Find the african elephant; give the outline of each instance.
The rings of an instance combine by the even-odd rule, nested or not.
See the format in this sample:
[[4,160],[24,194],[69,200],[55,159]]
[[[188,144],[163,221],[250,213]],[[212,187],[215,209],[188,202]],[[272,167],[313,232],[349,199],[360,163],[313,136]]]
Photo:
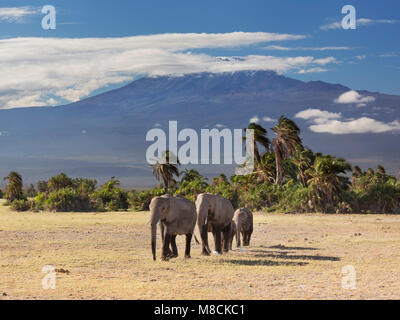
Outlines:
[[219,254],[222,254],[222,244],[226,253],[229,249],[229,238],[231,223],[233,217],[234,211],[233,207],[230,201],[218,195],[207,193],[203,193],[197,196],[196,203],[197,221],[202,243],[202,255],[210,255],[211,251],[208,244],[208,236],[207,232],[212,232],[214,237],[215,249]]
[[250,242],[250,240],[253,230],[253,215],[251,211],[246,208],[241,208],[237,210],[236,209],[233,220],[236,224],[236,233],[237,247],[241,246],[240,238],[240,234],[242,234],[243,240],[243,246],[249,246]]
[[170,243],[172,248],[172,257],[177,257],[178,253],[176,243],[176,235],[186,235],[186,246],[185,257],[190,258],[191,241],[196,222],[196,209],[194,204],[186,198],[176,197],[169,195],[164,195],[159,197],[154,197],[151,201],[150,205],[151,219],[151,243],[153,258],[153,260],[156,260],[156,231],[157,223],[160,221],[161,234],[163,239],[162,260],[168,260],[171,251],[169,250]]

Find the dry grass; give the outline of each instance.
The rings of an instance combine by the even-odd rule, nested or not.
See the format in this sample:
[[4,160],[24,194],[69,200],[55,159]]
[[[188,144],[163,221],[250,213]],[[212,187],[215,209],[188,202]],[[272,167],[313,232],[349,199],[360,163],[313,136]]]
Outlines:
[[[200,245],[192,245],[192,259],[183,259],[184,237],[178,237],[180,257],[169,262],[152,261],[150,250],[149,212],[103,213],[15,213],[0,204],[0,298],[7,299],[356,299],[400,299],[400,216],[374,215],[305,215],[255,214],[255,229],[250,247],[241,252],[236,248],[227,255],[204,257],[200,256]],[[56,290],[42,290],[43,265],[52,265],[67,272],[57,272]],[[356,290],[343,290],[341,284],[341,270],[344,265],[353,265],[357,272]],[[160,257],[160,241],[158,241],[157,257]]]

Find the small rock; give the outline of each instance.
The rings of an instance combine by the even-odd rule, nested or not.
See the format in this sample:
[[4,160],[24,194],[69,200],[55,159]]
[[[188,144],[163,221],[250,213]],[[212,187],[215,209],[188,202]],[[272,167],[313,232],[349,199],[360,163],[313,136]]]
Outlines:
[[3,291],[2,296],[7,296],[7,294],[8,293],[4,292]]

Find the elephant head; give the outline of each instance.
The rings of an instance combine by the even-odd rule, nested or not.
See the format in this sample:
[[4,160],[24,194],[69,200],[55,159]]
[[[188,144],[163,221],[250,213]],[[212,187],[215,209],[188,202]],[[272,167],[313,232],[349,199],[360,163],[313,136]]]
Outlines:
[[156,260],[156,233],[157,223],[161,220],[165,219],[169,211],[170,204],[170,200],[166,197],[157,197],[153,198],[150,204],[151,220],[150,219],[151,227],[151,243],[153,258],[153,260]]

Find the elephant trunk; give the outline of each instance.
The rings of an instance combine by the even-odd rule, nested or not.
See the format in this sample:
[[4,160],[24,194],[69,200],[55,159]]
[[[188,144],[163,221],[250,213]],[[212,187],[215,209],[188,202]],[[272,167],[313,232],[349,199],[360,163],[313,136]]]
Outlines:
[[157,224],[160,219],[158,215],[154,213],[152,213],[151,220],[151,246],[153,258],[154,262],[156,259],[156,232]]
[[199,211],[198,222],[198,227],[201,238],[202,244],[204,249],[209,253],[211,253],[211,250],[209,249],[208,242],[208,225],[206,222],[207,219],[205,218],[208,216],[204,216],[201,211]]

